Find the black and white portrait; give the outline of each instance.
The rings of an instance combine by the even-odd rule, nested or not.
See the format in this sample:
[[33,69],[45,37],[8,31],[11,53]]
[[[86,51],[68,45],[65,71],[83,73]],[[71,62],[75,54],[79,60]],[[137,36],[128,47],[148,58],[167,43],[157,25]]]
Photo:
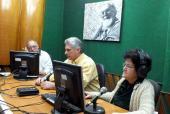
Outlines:
[[106,1],[94,3],[89,3],[85,4],[84,21],[84,26],[83,39],[88,40],[93,40],[110,41],[120,41],[120,32],[121,20],[122,4],[122,0],[109,0],[111,1]]

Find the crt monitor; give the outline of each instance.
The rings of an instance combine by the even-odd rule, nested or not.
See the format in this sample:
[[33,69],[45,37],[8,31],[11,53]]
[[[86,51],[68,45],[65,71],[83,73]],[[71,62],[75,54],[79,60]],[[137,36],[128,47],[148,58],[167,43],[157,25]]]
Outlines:
[[54,109],[54,111],[57,111],[63,113],[69,113],[80,112],[84,111],[84,92],[82,82],[82,71],[80,66],[69,64],[59,61],[54,60],[53,62],[54,74],[55,83],[56,89],[56,99]]
[[10,66],[11,70],[14,75],[14,78],[23,79],[38,77],[36,76],[39,75],[39,53],[37,52],[33,52],[19,51],[15,51],[11,50],[10,53]]

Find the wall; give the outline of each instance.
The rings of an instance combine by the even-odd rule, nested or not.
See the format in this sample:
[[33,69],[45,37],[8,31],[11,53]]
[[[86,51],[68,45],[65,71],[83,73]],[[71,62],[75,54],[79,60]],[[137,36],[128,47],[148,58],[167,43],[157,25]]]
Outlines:
[[[123,61],[122,57],[125,52],[126,51],[131,48],[142,48],[150,54],[153,59],[153,65],[152,70],[149,74],[149,78],[162,82],[166,86],[162,87],[167,91],[170,91],[169,84],[168,74],[170,73],[170,61],[168,57],[170,56],[170,48],[169,44],[170,39],[168,38],[170,31],[169,27],[170,25],[169,8],[170,0],[163,0],[159,1],[153,0],[141,0],[143,1],[135,0],[124,0],[123,7],[122,19],[121,32],[121,37],[120,42],[110,42],[88,41],[83,41],[85,45],[85,52],[94,59],[96,63],[103,63],[107,72],[118,73],[116,74],[121,74],[122,70],[122,65]],[[51,0],[46,2],[47,3],[45,27],[44,39],[43,43],[44,45],[44,49],[46,49],[51,53],[54,58],[64,59],[64,52],[60,46],[64,47],[63,42],[65,38],[72,36],[77,36],[82,38],[83,34],[84,5],[85,3],[102,1],[100,0],[64,0],[64,10],[62,9],[63,2],[60,0],[59,1]],[[52,51],[51,48],[55,48],[56,52]],[[63,11],[63,22],[61,16]],[[52,41],[48,40],[50,37]],[[55,8],[57,4],[58,8]],[[63,32],[63,34],[60,33]]]
[[170,83],[169,84],[170,80],[170,77],[169,79],[170,71],[170,7],[168,10],[168,24],[167,22],[168,26],[167,37],[166,45],[166,49],[165,54],[166,52],[165,59],[164,70],[163,81],[164,87],[163,85],[163,90],[166,91],[170,91],[170,87],[169,89]]
[[51,56],[53,60],[54,59],[62,60],[63,56],[63,49],[64,51],[63,42],[63,18],[64,2],[63,0],[46,0],[45,18],[44,25],[44,30],[43,37],[42,48],[48,52]]

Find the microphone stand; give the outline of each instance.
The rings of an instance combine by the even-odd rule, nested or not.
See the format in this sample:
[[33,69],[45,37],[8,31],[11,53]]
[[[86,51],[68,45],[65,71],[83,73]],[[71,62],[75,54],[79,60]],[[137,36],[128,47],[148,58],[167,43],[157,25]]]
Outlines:
[[96,104],[98,98],[100,97],[98,96],[97,96],[93,98],[91,102],[92,103],[94,104],[90,105],[87,105],[86,109],[85,107],[85,112],[83,113],[88,114],[105,114],[105,111],[103,107],[99,106],[97,106],[97,102]]
[[97,102],[98,96],[96,96],[92,101],[93,105],[93,109],[96,111],[97,106]]

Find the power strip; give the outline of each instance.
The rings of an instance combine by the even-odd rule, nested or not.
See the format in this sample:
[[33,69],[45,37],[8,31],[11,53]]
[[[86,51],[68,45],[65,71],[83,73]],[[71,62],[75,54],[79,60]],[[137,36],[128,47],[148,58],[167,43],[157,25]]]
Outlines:
[[16,90],[16,94],[19,96],[24,96],[35,95],[39,94],[39,90],[35,87],[26,87],[22,88],[17,88]]

